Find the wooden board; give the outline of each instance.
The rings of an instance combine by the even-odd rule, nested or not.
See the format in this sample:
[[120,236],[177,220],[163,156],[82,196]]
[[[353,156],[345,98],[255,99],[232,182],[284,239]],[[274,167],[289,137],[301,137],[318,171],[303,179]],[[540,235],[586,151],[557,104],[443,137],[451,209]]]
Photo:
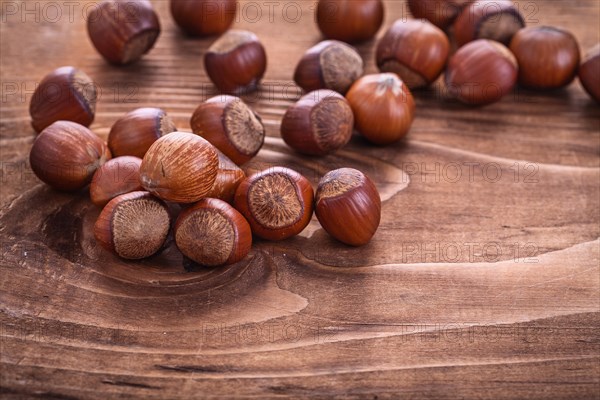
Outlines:
[[[188,271],[173,246],[159,256],[138,262],[123,262],[97,247],[90,229],[99,211],[89,202],[86,191],[72,195],[55,192],[39,182],[28,167],[28,154],[34,135],[29,123],[28,104],[36,82],[54,68],[70,64],[84,69],[102,88],[92,129],[105,138],[114,120],[135,107],[159,106],[167,110],[182,131],[189,129],[189,118],[195,106],[215,93],[203,70],[202,55],[213,39],[195,40],[183,36],[172,23],[166,1],[154,1],[164,29],[154,50],[138,64],[120,69],[106,64],[90,45],[82,15],[91,3],[21,2],[4,1],[0,15],[2,100],[0,114],[1,174],[0,213],[1,387],[3,398],[88,398],[289,397],[414,398],[596,398],[600,395],[599,332],[600,107],[588,98],[577,82],[564,90],[542,94],[519,89],[498,104],[474,110],[447,99],[440,81],[430,90],[416,93],[417,117],[407,140],[385,148],[371,146],[357,137],[338,154],[321,159],[299,157],[284,146],[277,129],[284,111],[299,96],[290,76],[302,52],[321,39],[313,20],[314,2],[243,3],[235,27],[254,30],[266,46],[270,64],[261,91],[245,98],[265,120],[269,139],[248,170],[281,163],[303,172],[314,185],[327,170],[345,165],[362,169],[374,179],[384,198],[382,225],[371,244],[351,249],[330,239],[314,219],[301,236],[279,243],[257,241],[249,258],[230,267]],[[560,25],[574,32],[584,50],[599,41],[600,6],[595,0],[519,2],[530,25]],[[403,1],[387,1],[386,25],[409,14]],[[367,63],[367,72],[375,72],[372,42],[358,46]]]

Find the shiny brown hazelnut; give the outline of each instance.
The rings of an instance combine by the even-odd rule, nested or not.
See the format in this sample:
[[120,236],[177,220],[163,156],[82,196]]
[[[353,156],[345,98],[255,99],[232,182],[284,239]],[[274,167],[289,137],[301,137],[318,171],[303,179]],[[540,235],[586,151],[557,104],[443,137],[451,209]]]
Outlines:
[[279,167],[274,167],[252,175],[245,179],[239,186],[236,192],[234,203],[236,209],[247,219],[254,234],[261,238],[274,241],[288,238],[298,234],[307,226],[310,221],[313,211],[314,192],[307,179],[295,171],[287,168]]
[[514,34],[525,26],[525,20],[517,8],[511,0],[480,0],[472,2],[463,8],[453,25],[455,38],[458,45],[462,46],[469,42],[479,39],[488,39],[497,41],[508,46]]
[[176,245],[183,254],[200,265],[212,267],[236,263],[246,257],[251,248],[252,236],[250,226],[243,216],[229,204],[221,200],[210,198],[205,198],[181,212],[175,224],[174,233]]
[[162,109],[156,108],[138,108],[126,114],[115,122],[109,133],[108,140],[108,145],[114,157],[128,155],[142,158],[150,146],[159,138],[169,133],[176,131],[176,127],[172,120]]
[[160,23],[151,3],[146,0],[105,0],[92,8],[87,20],[87,28],[90,39],[97,50],[108,62],[115,64],[127,64],[138,60],[153,47],[160,33]]
[[600,102],[600,42],[588,52],[584,58],[579,70],[579,78],[582,85],[589,95],[598,102]]
[[166,204],[149,193],[142,191],[137,191],[114,197],[103,209],[94,226],[94,235],[96,240],[102,247],[124,259],[142,259],[150,256],[162,249],[170,229],[170,215]]
[[447,62],[450,46],[448,39],[445,33],[429,22],[414,20],[397,20],[379,41],[376,53],[377,64],[381,72],[392,72],[398,74],[404,83],[411,89],[424,87],[432,83],[439,77]]
[[170,8],[171,14],[177,25],[188,35],[201,37],[219,34],[223,33],[230,27],[234,20],[236,14],[237,2],[234,0],[170,0]]
[[426,19],[441,29],[445,29],[451,25],[458,15],[464,6],[473,0],[408,0],[409,9],[414,18],[419,19]]
[[317,5],[316,16],[317,24],[323,35],[327,38],[352,43],[363,41],[373,38],[382,25],[384,17],[384,6],[382,0],[319,0]]
[[322,227],[331,235],[343,243],[354,246],[359,246],[368,243],[375,233],[380,223],[381,211],[381,200],[378,192],[372,181],[360,171],[350,168],[341,168],[329,172],[319,181],[315,201],[315,213]]
[[54,122],[61,120],[72,121],[88,127],[94,119],[97,94],[95,85],[89,76],[82,71],[73,67],[68,66],[57,69],[46,75],[36,88],[32,97],[29,110],[32,120],[32,126],[38,133]]
[[204,56],[205,69],[210,79],[221,92],[230,94],[248,92],[256,89],[266,70],[267,59],[265,50],[258,38],[254,33],[242,30],[229,30],[212,44]]
[[304,91],[308,92],[320,89],[330,89],[340,93],[345,94],[353,82],[363,74],[363,60],[356,50],[352,47],[342,42],[333,40],[327,40],[319,43],[308,50],[303,56],[295,69],[294,80]]
[[227,202],[232,203],[234,199],[235,192],[240,183],[247,177],[244,171],[240,168],[221,152],[217,150],[219,161],[217,175],[214,183],[211,189],[206,195],[206,197],[219,199]]
[[449,60],[445,78],[448,91],[461,102],[472,105],[485,105],[498,101],[510,91],[516,83],[518,71],[517,61],[508,48],[498,42],[494,41],[481,39],[467,44],[458,50]]
[[298,152],[309,155],[322,156],[333,152],[347,144],[351,140],[354,122],[352,110],[346,99],[338,93],[329,90],[321,89],[307,94],[287,110],[281,122],[281,135],[286,144]]
[[90,196],[91,200],[96,206],[103,207],[112,199],[122,194],[143,190],[140,181],[139,169],[142,161],[139,157],[123,156],[110,159],[95,171],[90,186]]
[[111,158],[110,151],[103,141],[86,127],[70,121],[56,121],[41,132],[34,141],[30,154],[30,164],[33,171],[40,180],[58,190],[71,191],[83,188],[90,182],[96,170]]
[[174,132],[160,138],[154,142],[145,155],[140,168],[140,178],[142,185],[147,191],[164,200],[182,203],[190,203],[195,202],[206,196],[214,184],[218,168],[218,159],[217,152],[211,144],[199,136],[192,133],[182,132]]
[[346,96],[354,115],[355,127],[367,140],[379,145],[390,144],[397,141],[407,134],[414,120],[415,105],[413,97],[409,89],[397,75],[392,73],[383,73],[364,76],[355,82]]
[[577,41],[572,34],[559,28],[542,26],[525,28],[515,34],[510,45],[510,49],[516,58],[519,67],[518,80],[519,84],[526,87],[537,89],[554,89],[566,86],[572,82],[577,74],[580,61],[580,53]]
[[209,99],[198,106],[191,117],[190,124],[193,132],[207,140],[234,162],[239,165],[248,161],[257,154],[264,142],[265,130],[260,117],[238,97],[221,95]]

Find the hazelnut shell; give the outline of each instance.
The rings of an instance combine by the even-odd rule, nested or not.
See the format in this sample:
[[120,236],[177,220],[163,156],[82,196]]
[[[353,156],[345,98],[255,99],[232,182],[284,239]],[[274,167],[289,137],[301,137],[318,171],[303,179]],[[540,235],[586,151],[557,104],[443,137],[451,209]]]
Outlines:
[[46,75],[37,87],[32,97],[29,110],[32,120],[32,126],[38,133],[54,122],[61,120],[72,121],[87,127],[93,122],[95,114],[95,108],[97,96],[95,84],[89,76],[82,71],[70,66],[66,66],[57,69]]
[[150,146],[159,138],[169,133],[176,131],[175,125],[170,117],[162,109],[156,108],[138,108],[126,114],[114,123],[109,133],[108,140],[108,145],[114,157],[128,155],[143,158]]
[[126,156],[121,156],[109,160],[96,170],[92,179],[90,186],[90,196],[91,200],[96,206],[103,207],[113,198],[119,195],[135,191],[143,191],[140,181],[139,171],[142,160],[138,157]]
[[348,143],[352,135],[354,120],[352,110],[346,99],[338,93],[330,90],[321,89],[307,94],[287,110],[281,122],[281,135],[286,144],[302,154],[321,156],[334,152]]
[[74,191],[82,188],[90,182],[96,170],[111,158],[110,151],[103,141],[86,127],[70,121],[56,121],[41,132],[36,138],[30,152],[30,164],[33,171],[39,179],[56,189],[66,191]]
[[247,220],[254,234],[261,238],[274,241],[283,240],[298,234],[307,226],[310,221],[313,211],[314,192],[307,179],[295,171],[282,167],[274,167],[252,175],[247,178],[241,183],[236,191],[234,203],[235,207]]
[[349,168],[342,168],[328,172],[320,181],[317,190],[315,201],[315,213],[322,227],[331,235],[343,243],[354,246],[359,246],[368,243],[378,228],[381,216],[381,200],[378,192],[372,181],[360,171]]
[[252,239],[251,229],[248,223],[240,213],[224,201],[212,198],[205,198],[181,212],[176,222],[174,230],[175,241],[180,251],[187,257],[199,264],[205,266],[217,266],[235,263],[245,258],[251,249]]
[[217,152],[211,144],[199,136],[185,132],[174,132],[161,138],[154,142],[145,155],[140,168],[140,179],[143,187],[149,192],[162,199],[173,202],[188,203],[196,202],[205,196],[211,189],[215,181],[218,168],[218,159]]

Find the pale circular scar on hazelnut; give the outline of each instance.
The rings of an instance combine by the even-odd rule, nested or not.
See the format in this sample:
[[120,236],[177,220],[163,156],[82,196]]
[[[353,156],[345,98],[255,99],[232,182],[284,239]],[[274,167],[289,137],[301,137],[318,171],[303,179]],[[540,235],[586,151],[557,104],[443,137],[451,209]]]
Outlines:
[[362,185],[365,179],[363,174],[357,170],[349,168],[342,168],[340,169],[328,172],[322,179],[318,188],[317,195],[319,199],[333,198],[344,194]]
[[225,34],[223,35],[212,44],[208,50],[210,52],[218,53],[220,54],[227,53],[235,49],[241,45],[253,41],[258,41],[257,36],[250,32],[241,30],[230,30]]
[[[336,149],[347,143],[352,132],[351,127],[353,120],[353,115],[350,107],[347,106],[344,99],[331,97],[325,99],[318,103],[312,108],[310,117],[311,125],[315,140],[320,148],[326,151]],[[340,135],[339,131],[346,131],[348,135]]]
[[380,77],[378,78],[377,85],[375,92],[376,96],[381,96],[385,94],[386,91],[391,90],[394,95],[397,96],[402,92],[403,81],[398,78],[397,75],[390,73],[386,73],[384,74],[380,74]]
[[157,201],[150,199],[134,199],[119,204],[114,210],[111,222],[115,252],[123,258],[134,259],[139,259],[147,257],[157,252],[162,246],[167,236],[169,230],[170,222],[168,213],[164,206]]
[[348,46],[334,43],[323,50],[320,55],[320,62],[323,67],[322,69],[323,79],[326,86],[337,91],[345,92],[357,78],[363,74],[363,62],[361,57],[353,49]]
[[501,42],[507,42],[510,38],[511,35],[515,33],[523,27],[523,24],[515,14],[511,12],[501,12],[500,15],[490,15],[488,18],[481,22],[477,31],[477,38],[495,40]]
[[243,154],[252,155],[256,153],[262,146],[264,138],[264,128],[260,121],[251,109],[245,103],[236,100],[228,104],[224,112],[224,120],[225,128],[234,147]]
[[146,30],[135,36],[131,39],[124,45],[122,63],[126,64],[141,57],[150,47],[154,42],[158,34],[157,30]]
[[72,84],[77,94],[77,95],[81,96],[84,102],[85,107],[92,113],[94,113],[96,104],[97,95],[96,86],[88,75],[82,71],[77,69],[73,71],[71,78]]
[[160,117],[159,118],[159,131],[161,135],[162,136],[175,131],[177,129],[172,119],[165,113],[161,113]]
[[192,258],[197,262],[207,266],[217,266],[226,263],[233,251],[235,238],[235,232],[231,222],[218,211],[210,209],[200,209],[195,211],[180,224],[176,232],[176,241],[177,245],[184,253]]
[[299,221],[302,216],[303,210],[302,202],[297,193],[296,186],[286,175],[282,174],[274,173],[262,177],[253,183],[248,193],[248,201],[250,210],[256,221],[266,228],[273,229],[279,229],[287,227]]
[[415,88],[425,86],[428,82],[418,73],[402,64],[396,60],[388,60],[381,65],[380,70],[382,72],[389,72],[398,74],[404,83],[410,88]]

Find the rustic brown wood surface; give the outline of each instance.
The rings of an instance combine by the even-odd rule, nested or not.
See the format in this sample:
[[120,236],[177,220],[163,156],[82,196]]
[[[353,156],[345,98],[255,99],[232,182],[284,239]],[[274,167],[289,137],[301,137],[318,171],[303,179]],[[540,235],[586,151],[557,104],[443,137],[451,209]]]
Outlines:
[[[270,61],[262,90],[245,100],[264,118],[269,136],[257,159],[247,166],[248,171],[280,163],[302,171],[314,184],[327,170],[345,165],[359,168],[374,178],[383,198],[383,222],[370,245],[349,249],[329,238],[314,219],[301,236],[277,244],[257,240],[250,256],[236,266],[188,271],[173,245],[161,255],[139,262],[124,262],[97,248],[91,230],[98,212],[85,191],[72,195],[52,191],[36,179],[26,162],[34,136],[27,107],[36,83],[49,71],[64,64],[80,67],[93,78],[101,90],[93,130],[104,138],[117,117],[138,106],[160,106],[173,116],[180,130],[189,130],[188,120],[195,106],[215,93],[203,70],[202,56],[213,39],[198,40],[185,37],[173,25],[166,1],[154,1],[164,29],[155,48],[140,63],[122,68],[107,65],[94,50],[85,31],[86,2],[26,2],[6,0],[1,3],[1,84],[0,134],[2,174],[0,202],[1,397],[84,398],[294,397],[411,398],[598,398],[600,394],[600,298],[599,250],[600,107],[588,98],[577,81],[564,90],[541,94],[519,89],[499,103],[485,108],[467,108],[447,98],[440,81],[432,89],[416,93],[417,117],[407,140],[387,148],[374,147],[357,138],[335,155],[320,159],[297,156],[279,140],[279,120],[299,94],[290,77],[303,51],[321,39],[313,20],[314,2],[242,2],[235,27],[254,30],[265,44]],[[600,4],[595,0],[518,2],[529,25],[559,25],[573,31],[584,50],[599,41]],[[404,1],[388,1],[385,26],[408,13]],[[358,45],[370,72],[376,71],[373,60],[374,42]]]

